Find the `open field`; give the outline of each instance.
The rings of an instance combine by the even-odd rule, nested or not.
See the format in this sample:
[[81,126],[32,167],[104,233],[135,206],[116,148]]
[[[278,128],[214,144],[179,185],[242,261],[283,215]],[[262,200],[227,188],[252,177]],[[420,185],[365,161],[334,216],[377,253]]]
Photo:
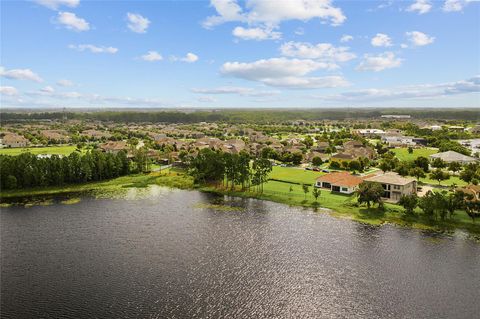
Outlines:
[[432,148],[425,148],[413,149],[413,153],[412,154],[408,153],[408,148],[396,148],[391,150],[396,154],[397,158],[402,161],[412,161],[421,156],[429,158],[428,157],[433,154],[438,153],[438,149]]
[[61,145],[63,146],[40,147],[15,148],[6,148],[0,149],[0,155],[8,155],[15,156],[24,153],[29,152],[35,155],[42,154],[52,154],[63,155],[67,156],[76,150],[76,146],[68,145]]
[[288,167],[274,166],[270,175],[269,176],[270,179],[283,181],[300,184],[310,184],[310,185],[314,183],[317,177],[324,175],[325,173],[307,170],[303,169],[304,168]]
[[468,184],[457,176],[450,176],[450,179],[443,181],[442,180],[440,184],[437,182],[439,181],[433,180],[428,177],[429,173],[426,173],[427,177],[426,178],[422,178],[421,177],[420,182],[427,184],[430,184],[436,186],[438,185],[443,186],[451,186],[455,184],[455,185],[460,186],[464,186]]

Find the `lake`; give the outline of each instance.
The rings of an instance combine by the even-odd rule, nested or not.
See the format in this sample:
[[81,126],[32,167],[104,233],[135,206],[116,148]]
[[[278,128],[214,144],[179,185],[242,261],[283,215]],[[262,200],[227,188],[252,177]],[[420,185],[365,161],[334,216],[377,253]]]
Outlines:
[[97,199],[85,197],[78,204],[1,208],[1,318],[475,318],[480,312],[480,244],[461,235],[449,236],[390,226],[375,227],[332,217],[327,214],[265,201],[219,197],[194,191],[159,189],[140,199],[132,195],[124,199]]

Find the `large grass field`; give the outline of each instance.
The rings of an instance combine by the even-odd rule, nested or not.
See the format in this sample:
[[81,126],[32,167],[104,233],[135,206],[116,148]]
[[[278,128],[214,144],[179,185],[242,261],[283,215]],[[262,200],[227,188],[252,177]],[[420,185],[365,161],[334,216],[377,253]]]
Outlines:
[[397,158],[402,161],[412,161],[421,156],[429,158],[428,157],[433,154],[438,153],[438,149],[432,148],[425,148],[413,149],[413,153],[412,154],[408,153],[408,148],[396,148],[391,150],[396,154]]
[[303,169],[304,168],[288,167],[274,166],[269,176],[270,179],[302,184],[308,184],[312,185],[315,181],[317,177],[324,175],[326,173],[312,171]]
[[436,186],[436,185],[445,186],[451,186],[455,184],[455,185],[460,186],[464,186],[468,184],[462,180],[457,176],[450,176],[450,179],[443,181],[442,180],[440,184],[438,184],[438,181],[434,180],[433,180],[428,177],[429,173],[426,173],[427,177],[426,178],[422,178],[421,177],[420,182],[427,184],[430,184]]
[[42,154],[52,154],[63,155],[67,156],[76,150],[76,146],[68,145],[61,145],[63,146],[40,147],[15,148],[6,148],[0,149],[0,155],[8,155],[15,156],[24,153],[29,152],[35,155]]

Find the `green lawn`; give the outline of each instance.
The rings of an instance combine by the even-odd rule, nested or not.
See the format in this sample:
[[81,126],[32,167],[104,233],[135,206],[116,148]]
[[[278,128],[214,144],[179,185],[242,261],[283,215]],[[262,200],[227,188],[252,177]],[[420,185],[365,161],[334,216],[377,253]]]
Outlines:
[[408,148],[396,148],[391,150],[396,154],[397,158],[402,161],[412,161],[421,156],[426,157],[428,158],[429,156],[438,152],[438,149],[432,148],[425,148],[413,149],[413,153],[412,154],[408,153]]
[[306,170],[302,168],[292,167],[288,167],[274,166],[269,176],[270,179],[278,180],[295,183],[306,184],[313,184],[317,177],[324,175],[325,173]]
[[[443,181],[439,184],[442,186],[451,186],[454,184],[458,186],[464,186],[468,184],[462,180],[457,176],[450,176],[450,179]],[[429,173],[426,173],[427,177],[426,178],[422,178],[421,177],[420,182],[426,183],[424,184],[439,185],[438,182],[439,181],[433,180],[428,177]]]
[[68,155],[76,150],[76,146],[66,145],[62,145],[62,146],[40,147],[18,148],[6,148],[0,149],[0,155],[9,155],[14,156],[18,155],[22,153],[29,152],[36,155],[41,154],[49,154]]

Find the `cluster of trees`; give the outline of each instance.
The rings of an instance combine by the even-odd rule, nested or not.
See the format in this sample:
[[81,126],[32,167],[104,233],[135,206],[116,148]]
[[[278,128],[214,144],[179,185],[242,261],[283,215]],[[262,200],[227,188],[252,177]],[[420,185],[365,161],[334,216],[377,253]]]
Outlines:
[[40,158],[30,153],[23,153],[17,156],[0,156],[0,180],[2,189],[12,189],[33,187],[60,186],[65,184],[104,180],[128,174],[130,171],[130,165],[125,152],[120,152],[116,154],[104,153],[98,150],[92,150],[83,155],[78,152],[73,152],[69,156],[61,157],[57,155],[53,155],[47,158]]
[[243,151],[237,154],[226,153],[219,150],[214,150],[206,148],[199,151],[196,156],[186,156],[186,162],[188,163],[189,173],[194,179],[196,183],[208,184],[208,183],[217,185],[222,184],[226,187],[234,190],[236,185],[240,185],[242,190],[250,190],[253,185],[259,193],[263,192],[263,184],[268,181],[268,176],[272,169],[271,161],[264,157],[254,158],[252,164],[250,155]]
[[406,214],[413,215],[416,207],[419,207],[427,217],[437,220],[439,219],[443,221],[448,219],[452,219],[456,210],[464,210],[473,221],[480,216],[480,201],[474,199],[473,195],[467,194],[460,190],[450,192],[444,191],[428,191],[423,197],[419,197],[415,194],[407,195],[402,196],[399,204],[404,207]]
[[343,161],[340,162],[336,161],[331,161],[329,167],[332,169],[342,169],[351,171],[355,173],[356,172],[362,172],[367,168],[369,167],[370,163],[369,159],[364,157],[361,157],[357,159],[359,160]]

